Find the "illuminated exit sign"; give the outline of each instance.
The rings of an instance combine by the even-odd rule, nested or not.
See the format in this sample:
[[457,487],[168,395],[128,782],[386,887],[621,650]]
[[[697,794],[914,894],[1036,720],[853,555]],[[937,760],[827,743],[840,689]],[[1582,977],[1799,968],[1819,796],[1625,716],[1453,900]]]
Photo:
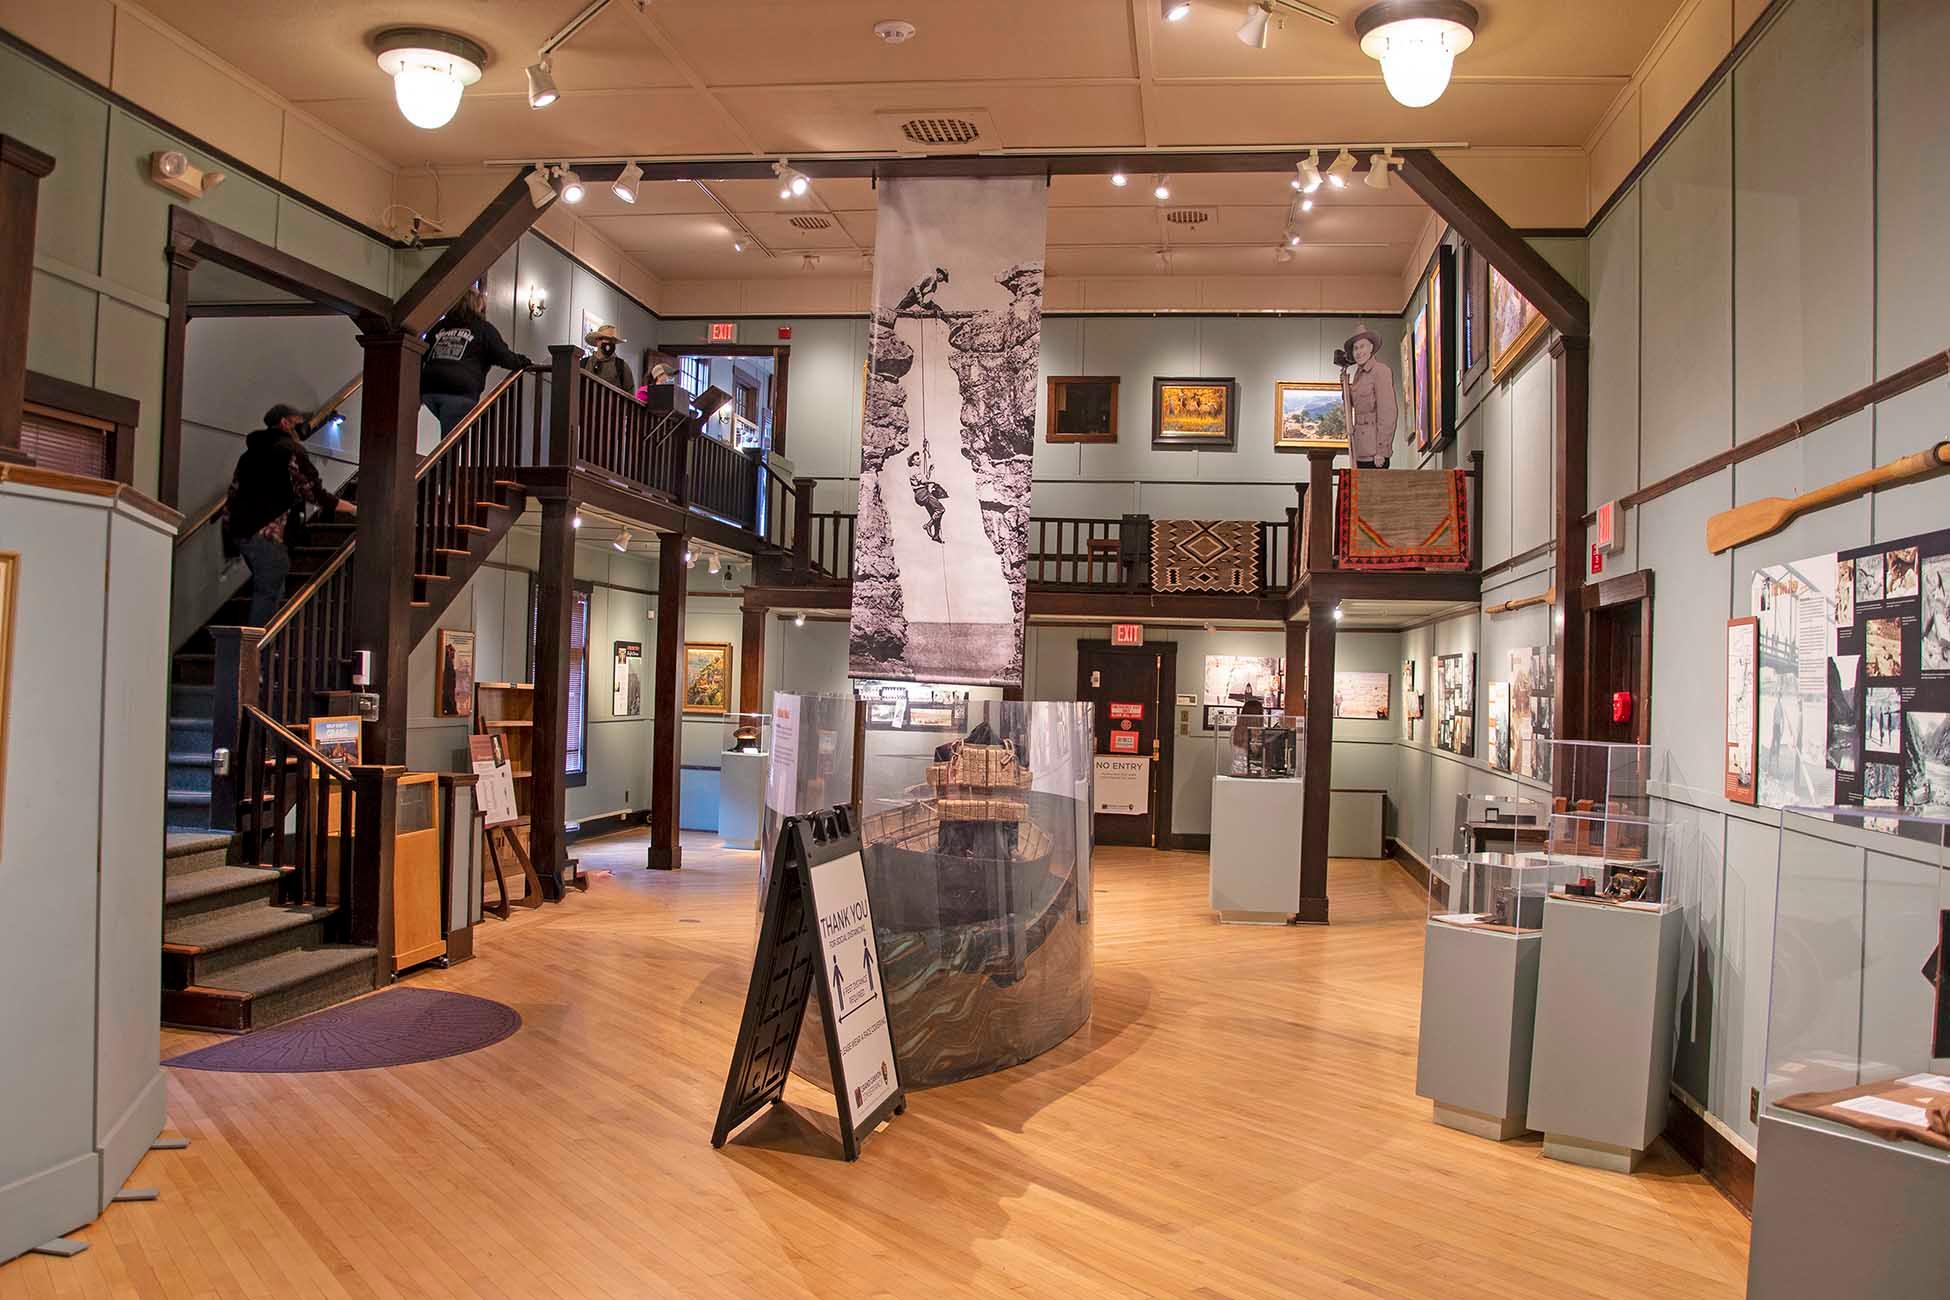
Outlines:
[[1139,623],[1117,623],[1112,625],[1112,645],[1117,646],[1138,646],[1144,644],[1143,627]]
[[708,325],[708,341],[714,343],[737,343],[738,326],[736,322],[713,322]]

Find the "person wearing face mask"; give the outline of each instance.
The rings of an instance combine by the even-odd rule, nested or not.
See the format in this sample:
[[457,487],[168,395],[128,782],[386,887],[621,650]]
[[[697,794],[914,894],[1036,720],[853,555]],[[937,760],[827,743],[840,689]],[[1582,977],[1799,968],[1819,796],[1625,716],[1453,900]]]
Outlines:
[[637,390],[633,373],[627,362],[617,352],[622,340],[614,325],[605,324],[585,335],[585,344],[593,350],[582,362],[583,368],[603,380],[633,394]]
[[438,419],[442,436],[451,431],[478,402],[484,392],[490,366],[511,370],[532,367],[531,359],[510,349],[494,325],[486,319],[487,296],[481,284],[476,284],[434,325],[427,335],[428,349],[422,361],[421,388],[423,405]]

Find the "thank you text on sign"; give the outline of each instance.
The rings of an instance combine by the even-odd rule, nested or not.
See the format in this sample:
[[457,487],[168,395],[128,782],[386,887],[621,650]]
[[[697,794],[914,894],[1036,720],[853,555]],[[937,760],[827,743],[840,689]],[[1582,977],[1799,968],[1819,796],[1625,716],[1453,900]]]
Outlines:
[[885,1099],[899,1088],[861,856],[857,850],[811,868],[812,897],[817,905],[817,935],[820,957],[819,978],[828,984],[840,1055],[836,1091],[844,1087],[854,1121],[863,1125]]

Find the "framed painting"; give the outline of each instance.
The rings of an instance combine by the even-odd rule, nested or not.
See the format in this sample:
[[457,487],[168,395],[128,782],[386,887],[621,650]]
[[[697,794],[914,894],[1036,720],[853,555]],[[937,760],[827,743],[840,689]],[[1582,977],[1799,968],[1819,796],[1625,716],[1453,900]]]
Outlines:
[[1420,318],[1419,314],[1407,323],[1402,335],[1400,376],[1401,388],[1401,409],[1407,421],[1407,437],[1410,447],[1420,449],[1419,427],[1417,423],[1418,395],[1416,376],[1414,333]]
[[732,676],[730,643],[686,642],[684,646],[683,677],[683,711],[687,713],[723,714],[729,712],[730,691]]
[[1489,362],[1492,379],[1497,381],[1528,356],[1547,330],[1544,317],[1492,266],[1488,271],[1489,289]]
[[1489,297],[1489,261],[1471,245],[1463,244],[1459,275],[1460,295],[1458,354],[1459,377],[1458,391],[1464,393],[1470,392],[1488,371]]
[[1114,376],[1051,376],[1047,380],[1046,442],[1051,444],[1074,443],[1116,443],[1117,437],[1119,378]]
[[1429,450],[1438,449],[1447,441],[1449,357],[1454,341],[1448,337],[1446,298],[1452,254],[1448,248],[1438,248],[1434,263],[1426,279],[1425,311],[1428,321],[1428,363],[1426,372],[1430,390],[1428,400]]
[[1152,447],[1233,451],[1236,445],[1236,381],[1230,378],[1158,377],[1154,379]]
[[1387,672],[1337,671],[1334,676],[1333,718],[1341,719],[1388,720],[1392,683]]
[[1349,445],[1344,390],[1338,382],[1279,381],[1275,386],[1274,448],[1278,451],[1303,451],[1315,449],[1347,450]]
[[1415,397],[1411,409],[1411,441],[1417,451],[1425,453],[1432,449],[1433,439],[1430,376],[1429,322],[1431,314],[1426,300],[1421,310],[1417,312],[1412,323],[1409,338],[1412,347],[1410,368],[1414,378]]
[[470,717],[473,710],[475,633],[442,628],[438,635],[436,682],[437,688],[435,715],[442,717]]

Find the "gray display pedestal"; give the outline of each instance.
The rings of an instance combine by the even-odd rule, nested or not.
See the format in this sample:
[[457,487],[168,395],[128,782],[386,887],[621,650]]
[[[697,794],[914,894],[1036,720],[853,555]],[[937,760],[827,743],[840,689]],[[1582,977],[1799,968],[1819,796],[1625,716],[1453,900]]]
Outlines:
[[1210,907],[1225,921],[1284,923],[1298,908],[1300,884],[1300,826],[1304,783],[1299,779],[1245,778],[1219,775],[1213,781],[1209,895]]
[[1876,1300],[1941,1300],[1950,1289],[1950,1236],[1940,1229],[1950,1221],[1950,1158],[1925,1147],[1893,1144],[1818,1119],[1764,1115],[1760,1121],[1747,1296],[1752,1300],[1825,1300],[1842,1297],[1872,1297]]
[[1433,1101],[1435,1122],[1473,1135],[1503,1142],[1525,1132],[1542,936],[1538,931],[1521,934],[1433,922],[1427,922],[1416,1093]]
[[725,752],[721,757],[718,828],[726,848],[755,849],[759,847],[768,755],[763,752]]
[[1677,959],[1683,916],[1679,907],[1660,912],[1552,897],[1546,899],[1529,1095],[1528,1126],[1545,1134],[1545,1156],[1618,1172],[1631,1172],[1651,1142],[1664,1129],[1672,1061]]

